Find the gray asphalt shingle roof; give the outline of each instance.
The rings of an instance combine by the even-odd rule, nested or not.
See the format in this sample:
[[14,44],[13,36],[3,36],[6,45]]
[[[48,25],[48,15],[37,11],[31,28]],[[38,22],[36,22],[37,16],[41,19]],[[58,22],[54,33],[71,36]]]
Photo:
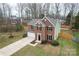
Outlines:
[[36,26],[36,22],[43,24],[42,25],[42,26],[46,26],[45,25],[42,21],[41,19],[33,19],[27,24],[31,25]]
[[[43,19],[32,19],[28,24],[35,26],[36,26],[36,24],[37,20],[39,20],[38,23],[42,23],[43,27],[44,26],[46,25],[41,21],[45,19],[43,17]],[[49,17],[45,17],[55,26],[57,21],[59,20],[57,19],[51,18]]]
[[48,17],[48,19],[52,24],[53,22],[54,27],[56,24],[56,22],[59,20],[52,18]]

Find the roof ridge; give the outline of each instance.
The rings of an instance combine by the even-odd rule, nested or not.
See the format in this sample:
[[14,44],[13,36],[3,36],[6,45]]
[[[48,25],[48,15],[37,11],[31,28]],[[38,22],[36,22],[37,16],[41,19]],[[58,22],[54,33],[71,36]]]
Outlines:
[[55,28],[55,25],[50,21],[48,17],[45,16],[45,18],[44,16],[42,21],[46,18]]

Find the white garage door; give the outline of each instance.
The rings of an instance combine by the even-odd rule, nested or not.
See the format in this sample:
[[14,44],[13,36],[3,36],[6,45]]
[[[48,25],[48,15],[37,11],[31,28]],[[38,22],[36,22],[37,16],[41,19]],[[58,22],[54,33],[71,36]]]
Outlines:
[[35,37],[35,33],[29,32],[26,34],[30,37]]

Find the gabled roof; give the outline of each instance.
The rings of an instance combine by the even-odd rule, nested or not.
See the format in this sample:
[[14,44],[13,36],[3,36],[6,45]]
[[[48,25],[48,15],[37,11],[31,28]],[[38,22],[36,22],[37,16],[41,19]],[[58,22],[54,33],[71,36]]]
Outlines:
[[55,26],[57,21],[59,20],[52,18],[48,17],[44,17],[43,20],[47,19],[53,26]]
[[56,19],[48,17],[44,17],[43,19],[32,19],[28,24],[35,26],[36,26],[37,21],[38,23],[42,23],[43,26],[45,26],[45,25],[42,20],[48,19],[47,20],[55,27],[58,20],[59,23],[59,19]]
[[36,23],[42,24],[42,26],[46,26],[45,25],[42,21],[41,19],[32,19],[28,24],[30,25],[37,26]]

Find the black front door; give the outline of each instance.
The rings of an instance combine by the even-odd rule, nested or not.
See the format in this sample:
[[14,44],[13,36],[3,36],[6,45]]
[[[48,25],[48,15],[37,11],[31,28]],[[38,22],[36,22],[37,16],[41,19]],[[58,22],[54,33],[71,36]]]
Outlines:
[[40,35],[38,35],[38,39],[40,42]]

